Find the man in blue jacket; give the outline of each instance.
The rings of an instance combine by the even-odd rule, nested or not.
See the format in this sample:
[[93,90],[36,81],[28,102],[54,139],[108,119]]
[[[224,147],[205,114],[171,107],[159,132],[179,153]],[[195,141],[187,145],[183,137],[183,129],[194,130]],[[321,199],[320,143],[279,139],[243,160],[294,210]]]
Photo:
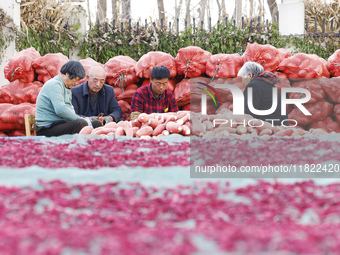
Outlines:
[[114,91],[112,87],[104,84],[106,76],[105,70],[99,66],[95,66],[90,69],[87,77],[87,81],[73,88],[72,89],[72,103],[74,107],[76,113],[81,116],[85,116],[89,117],[93,120],[98,118],[98,116],[103,116],[103,125],[113,121],[118,123],[121,119],[122,115],[122,110],[117,101],[115,97]]

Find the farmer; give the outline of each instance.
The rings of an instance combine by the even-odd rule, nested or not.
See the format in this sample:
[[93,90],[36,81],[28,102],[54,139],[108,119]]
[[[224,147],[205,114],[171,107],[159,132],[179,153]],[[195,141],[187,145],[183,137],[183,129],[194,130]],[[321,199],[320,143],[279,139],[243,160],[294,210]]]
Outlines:
[[131,115],[130,119],[133,120],[137,118],[140,113],[146,113],[148,114],[153,113],[157,113],[174,112],[178,111],[178,106],[175,99],[174,95],[167,89],[168,83],[170,76],[170,72],[168,68],[163,66],[159,66],[152,69],[151,74],[151,84],[143,86],[136,91],[133,96],[131,100]]
[[253,107],[257,110],[270,110],[274,103],[273,100],[273,88],[275,88],[275,84],[279,81],[277,77],[273,73],[265,71],[261,65],[254,62],[246,62],[238,72],[238,76],[243,77],[243,82],[246,87],[244,94],[244,98],[245,114],[249,114],[258,119],[272,123],[273,119],[273,125],[280,125],[282,120],[288,119],[288,115],[281,115],[281,96],[278,90],[277,93],[276,100],[277,104],[276,109],[271,113],[267,115],[257,115],[252,113],[249,108],[250,103],[248,103],[249,93],[249,89],[252,88],[252,103]]
[[36,103],[36,122],[37,130],[36,128],[37,135],[48,136],[46,137],[57,136],[65,134],[74,134],[79,132],[84,126],[92,125],[90,120],[78,116],[75,112],[72,103],[72,99],[71,88],[75,86],[79,80],[85,77],[85,69],[79,61],[69,61],[63,65],[60,71],[61,74],[53,78],[46,82],[39,93]]
[[106,74],[104,69],[99,66],[93,66],[89,71],[87,76],[87,81],[71,89],[72,93],[72,103],[74,107],[76,113],[82,116],[88,116],[91,120],[95,120],[102,116],[103,118],[103,124],[106,124],[110,122],[120,122],[122,115],[122,110],[117,101],[115,95],[113,88],[109,85],[105,85]]

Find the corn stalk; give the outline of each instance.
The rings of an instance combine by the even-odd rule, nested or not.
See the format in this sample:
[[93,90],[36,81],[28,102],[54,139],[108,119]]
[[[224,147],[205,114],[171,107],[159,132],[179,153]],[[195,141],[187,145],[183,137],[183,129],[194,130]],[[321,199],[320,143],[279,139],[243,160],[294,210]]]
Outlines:
[[314,32],[315,30],[315,16],[316,18],[317,28],[317,32],[321,32],[323,28],[323,18],[325,18],[325,32],[330,34],[331,30],[331,23],[333,19],[333,32],[339,32],[340,24],[339,25],[340,13],[340,0],[333,0],[329,3],[321,0],[302,0],[305,5],[305,11],[306,17],[309,20],[308,25],[308,30]]
[[0,64],[3,54],[3,50],[9,45],[10,41],[14,40],[15,37],[17,33],[17,29],[14,23],[12,18],[8,15],[6,14],[4,10],[0,8],[0,34],[3,35],[7,35],[5,36],[1,36],[0,39]]

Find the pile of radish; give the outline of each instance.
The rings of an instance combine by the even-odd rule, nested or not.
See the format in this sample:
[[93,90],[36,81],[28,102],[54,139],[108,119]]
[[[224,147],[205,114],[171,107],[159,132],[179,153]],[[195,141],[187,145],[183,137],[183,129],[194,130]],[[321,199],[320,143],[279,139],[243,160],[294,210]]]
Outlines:
[[165,136],[172,134],[179,134],[185,136],[190,136],[190,111],[180,111],[176,113],[157,113],[149,114],[143,113],[138,116],[138,118],[132,121],[121,121],[117,123],[113,122],[107,124],[101,127],[95,128],[94,130],[92,126],[83,127],[79,134],[84,135],[89,134],[111,136],[119,136],[136,137],[145,139],[149,139],[153,137],[157,138]]
[[302,136],[310,134],[315,135],[319,135],[328,134],[325,130],[318,126],[307,131],[299,126],[294,127],[288,126],[288,122],[283,123],[288,127],[282,126],[274,126],[272,123],[256,119],[249,115],[233,115],[232,112],[227,112],[214,115],[203,115],[196,113],[191,113],[191,135],[204,138],[215,137],[238,137],[247,135],[258,136],[277,136],[281,137],[286,136]]

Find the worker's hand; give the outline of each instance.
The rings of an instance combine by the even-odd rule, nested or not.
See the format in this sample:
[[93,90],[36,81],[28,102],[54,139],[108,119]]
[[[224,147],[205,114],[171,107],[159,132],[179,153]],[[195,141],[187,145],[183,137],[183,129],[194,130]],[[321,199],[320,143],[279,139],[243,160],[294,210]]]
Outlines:
[[92,123],[93,120],[98,120],[98,117],[96,116],[92,116],[88,117],[85,118],[89,119]]
[[103,123],[104,125],[108,123],[115,121],[114,120],[112,116],[104,116],[103,119]]

